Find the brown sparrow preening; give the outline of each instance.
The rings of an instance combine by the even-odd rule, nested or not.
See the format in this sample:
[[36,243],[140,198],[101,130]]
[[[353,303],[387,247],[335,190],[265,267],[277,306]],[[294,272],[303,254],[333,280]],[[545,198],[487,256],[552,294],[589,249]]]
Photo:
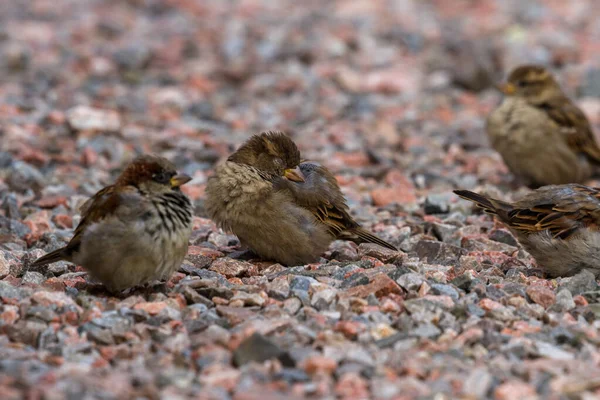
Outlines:
[[102,282],[112,293],[156,280],[169,279],[178,268],[187,252],[192,226],[192,208],[189,199],[181,192],[180,187],[192,178],[184,174],[178,174],[173,164],[164,158],[152,155],[145,155],[139,157],[126,167],[113,185],[105,187],[84,203],[80,210],[82,218],[69,244],[34,261],[33,266],[40,266],[62,260],[68,261],[82,266],[95,278]]
[[600,275],[600,189],[577,184],[543,186],[533,191],[520,200],[512,203],[494,199],[466,190],[454,190],[458,196],[474,203],[488,213],[494,215],[509,228],[521,244],[536,260],[539,267],[552,277],[573,275],[587,268],[596,275]]
[[529,185],[535,187],[552,184],[581,183],[592,176],[594,164],[600,164],[600,150],[589,122],[584,114],[565,94],[550,72],[541,66],[525,65],[512,70],[507,82],[498,86],[505,95],[503,103],[491,113],[487,121],[487,132],[493,148],[500,153],[512,173],[522,179]]
[[237,235],[241,242],[262,258],[273,260],[286,265],[301,265],[316,261],[334,239],[352,240],[357,243],[370,242],[395,250],[395,247],[361,228],[350,216],[345,200],[333,175],[324,167],[311,163],[301,163],[300,153],[294,142],[282,132],[266,132],[252,137],[215,170],[215,174],[210,177],[206,189],[206,209],[209,215],[220,227]]

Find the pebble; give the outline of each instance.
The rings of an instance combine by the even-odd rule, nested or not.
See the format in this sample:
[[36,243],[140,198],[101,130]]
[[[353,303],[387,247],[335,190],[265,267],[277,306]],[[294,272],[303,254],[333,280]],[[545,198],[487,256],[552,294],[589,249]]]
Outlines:
[[242,261],[235,260],[227,258],[221,258],[214,261],[211,265],[209,269],[228,278],[241,276],[251,269],[253,267],[250,263]]
[[417,291],[425,280],[423,276],[419,274],[415,273],[406,273],[408,274],[401,275],[396,281],[401,287],[407,291]]
[[556,297],[553,291],[545,287],[541,286],[529,286],[526,291],[527,294],[532,301],[542,306],[542,307],[547,308],[554,304]]
[[114,111],[99,109],[81,105],[70,109],[66,112],[67,121],[72,129],[80,131],[89,131],[112,132],[120,131],[121,125],[121,119],[118,113]]

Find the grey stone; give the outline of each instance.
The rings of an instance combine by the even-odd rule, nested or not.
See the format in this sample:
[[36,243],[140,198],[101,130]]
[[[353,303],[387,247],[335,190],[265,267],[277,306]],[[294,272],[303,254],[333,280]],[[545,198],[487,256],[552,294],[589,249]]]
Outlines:
[[427,240],[420,240],[415,247],[415,251],[420,259],[424,261],[427,260],[428,263],[433,264],[449,265],[457,263],[461,255],[466,254],[466,250],[456,246],[437,241]]
[[588,270],[584,270],[569,278],[564,278],[562,283],[559,285],[558,290],[567,289],[570,291],[573,296],[579,295],[585,292],[589,292],[593,291],[598,290],[599,286],[596,281],[594,273]]
[[431,284],[431,289],[434,294],[441,295],[446,295],[450,297],[455,301],[459,300],[460,295],[458,291],[452,286],[451,285],[434,283],[435,284]]
[[318,310],[323,310],[327,309],[334,300],[335,300],[337,293],[334,289],[325,289],[324,290],[320,290],[314,293],[311,300],[311,305]]
[[552,344],[545,342],[539,341],[535,343],[540,356],[555,360],[570,360],[574,359],[574,354],[571,353],[564,350],[559,347]]
[[424,205],[424,212],[427,214],[443,214],[449,212],[449,202],[453,194],[451,193],[443,193],[441,194],[430,194],[426,197]]
[[24,283],[28,283],[38,285],[42,284],[46,279],[45,278],[41,273],[33,271],[26,271],[22,278],[22,282]]
[[295,367],[293,360],[286,351],[282,349],[270,339],[259,333],[254,333],[249,337],[240,343],[240,344],[233,353],[233,360],[236,366],[241,366],[251,362],[256,362],[261,363],[267,360],[275,358],[279,359],[285,367]]
[[400,276],[396,281],[398,284],[400,286],[407,291],[417,291],[425,280],[422,275],[415,273],[411,272]]
[[434,338],[440,335],[442,332],[438,327],[430,323],[426,323],[424,324],[420,324],[417,328],[411,329],[410,333],[415,336],[422,338]]

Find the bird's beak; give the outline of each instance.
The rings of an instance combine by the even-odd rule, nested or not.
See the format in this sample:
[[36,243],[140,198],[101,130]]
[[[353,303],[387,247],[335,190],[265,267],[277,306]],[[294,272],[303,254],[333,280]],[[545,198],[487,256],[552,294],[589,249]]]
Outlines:
[[305,182],[305,178],[299,167],[295,167],[297,168],[290,169],[286,169],[284,172],[284,177],[289,180],[291,181],[298,182]]
[[516,86],[510,83],[506,82],[504,83],[503,83],[496,85],[497,89],[499,90],[506,95],[511,95],[515,93],[516,91]]
[[181,186],[193,179],[189,176],[189,175],[181,173],[174,176],[170,179],[170,183],[173,189]]

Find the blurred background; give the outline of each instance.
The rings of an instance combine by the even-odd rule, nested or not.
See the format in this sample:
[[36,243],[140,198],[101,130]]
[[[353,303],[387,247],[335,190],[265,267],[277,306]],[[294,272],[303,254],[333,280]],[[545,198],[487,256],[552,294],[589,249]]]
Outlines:
[[405,0],[270,1],[252,0],[24,0],[4,2],[0,13],[0,117],[2,121],[2,161],[6,174],[20,177],[8,180],[9,184],[61,194],[91,194],[137,152],[158,152],[170,158],[196,178],[187,193],[199,201],[206,177],[214,164],[254,132],[278,128],[291,133],[307,157],[321,161],[336,172],[348,196],[381,205],[395,202],[411,204],[427,189],[445,190],[457,186],[468,188],[482,182],[503,185],[509,178],[499,157],[488,148],[484,130],[485,117],[502,97],[492,87],[515,65],[533,61],[550,67],[596,125],[600,114],[599,12],[593,0],[556,1],[510,0],[413,1]]

